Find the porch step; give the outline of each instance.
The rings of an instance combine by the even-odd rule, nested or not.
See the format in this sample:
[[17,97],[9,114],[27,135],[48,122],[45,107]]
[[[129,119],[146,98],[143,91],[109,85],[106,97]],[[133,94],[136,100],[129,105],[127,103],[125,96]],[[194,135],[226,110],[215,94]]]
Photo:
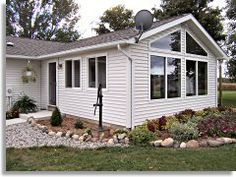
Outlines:
[[54,110],[56,107],[56,105],[48,105],[48,110],[50,111],[54,111]]

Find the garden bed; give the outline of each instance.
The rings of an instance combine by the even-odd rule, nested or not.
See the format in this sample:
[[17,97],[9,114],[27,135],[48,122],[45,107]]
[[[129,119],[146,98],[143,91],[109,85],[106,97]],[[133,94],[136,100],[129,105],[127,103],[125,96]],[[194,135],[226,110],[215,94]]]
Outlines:
[[[83,120],[79,120],[83,123],[83,128],[81,129],[75,128],[75,126],[76,122],[80,119],[76,118],[66,117],[65,119],[64,117],[62,124],[59,126],[52,126],[50,122],[50,119],[38,120],[35,122],[38,124],[40,124],[47,127],[49,131],[58,132],[66,133],[69,131],[74,133],[72,134],[82,135],[86,129],[91,129],[93,136],[94,137],[98,138],[100,134],[98,128],[98,124]],[[110,132],[114,131],[112,127],[104,126],[103,125],[104,131],[104,138],[108,138],[112,136]]]

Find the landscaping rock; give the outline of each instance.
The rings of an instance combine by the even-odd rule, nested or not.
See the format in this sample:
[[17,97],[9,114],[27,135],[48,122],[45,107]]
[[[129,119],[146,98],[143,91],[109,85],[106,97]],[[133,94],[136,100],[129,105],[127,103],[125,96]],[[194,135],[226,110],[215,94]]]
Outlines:
[[57,137],[61,137],[63,133],[61,132],[57,132],[56,135]]
[[116,145],[118,142],[118,140],[117,135],[113,135],[113,140]]
[[48,135],[53,136],[57,135],[56,134],[55,132],[51,131],[50,132],[49,130]]
[[73,132],[69,131],[67,131],[65,136],[67,137],[71,137],[73,134]]
[[109,134],[112,135],[113,135],[115,131],[113,130],[115,129],[110,129]]
[[128,145],[129,143],[129,138],[127,136],[124,140],[124,144]]
[[199,145],[198,141],[194,140],[191,140],[187,142],[186,145],[187,148],[198,148],[199,146]]
[[229,144],[233,143],[233,139],[227,137],[223,137],[221,138],[217,138],[217,140],[221,140],[224,141],[225,144]]
[[89,135],[85,138],[85,142],[91,141],[92,137],[93,136]]
[[77,140],[79,140],[80,136],[79,138],[79,135],[74,134],[72,137],[72,139]]
[[208,145],[208,143],[206,139],[203,139],[198,141],[200,147],[207,147]]
[[46,126],[42,126],[41,129],[42,127],[42,132],[44,133],[48,133],[48,130]]
[[155,140],[157,141],[153,141],[153,145],[156,147],[160,147],[162,142],[162,140]]
[[151,141],[148,143],[152,146],[154,146],[154,142],[156,141]]
[[234,138],[232,138],[232,143],[236,143],[236,139]]
[[79,137],[79,141],[82,142],[85,140],[85,135],[84,137],[83,135]]
[[161,146],[166,147],[172,147],[174,142],[175,141],[171,138],[169,138],[165,139],[165,140],[161,142]]
[[32,122],[36,122],[33,116],[32,116],[28,118],[27,121],[30,125]]
[[108,142],[108,139],[106,138],[101,141],[104,143]]
[[173,147],[175,148],[179,148],[180,147],[180,143],[178,141],[174,141],[174,143]]
[[32,120],[31,125],[33,127],[37,126],[37,124],[34,120],[33,122]]
[[180,148],[183,149],[187,147],[186,143],[184,142],[183,141],[180,145]]
[[104,132],[102,132],[99,137],[99,141],[102,141],[103,140],[105,135]]
[[92,139],[91,137],[91,142],[97,142],[98,140],[98,138],[93,137]]
[[114,140],[112,138],[108,140],[107,144],[110,145],[114,145]]
[[208,139],[210,140],[207,140],[209,146],[213,147],[217,147],[223,145],[224,143],[224,141],[222,140],[217,139],[219,140]]

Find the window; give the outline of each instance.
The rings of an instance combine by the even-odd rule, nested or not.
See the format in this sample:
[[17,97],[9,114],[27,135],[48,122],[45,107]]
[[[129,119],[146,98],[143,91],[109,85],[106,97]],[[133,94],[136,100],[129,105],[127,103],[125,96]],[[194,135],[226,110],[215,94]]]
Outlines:
[[186,52],[192,54],[200,55],[205,56],[207,56],[207,54],[205,50],[192,38],[188,32],[186,32]]
[[165,98],[165,58],[163,57],[155,56],[151,56],[151,99],[154,99]]
[[208,83],[208,76],[207,72],[208,74],[207,67],[207,62],[198,62],[198,94],[201,95],[206,95],[207,93],[208,85],[207,87]]
[[[196,95],[196,88],[197,90],[198,88],[198,95],[206,95],[208,92],[208,75],[207,62],[195,61],[187,60],[186,63],[186,94],[187,96],[191,96]],[[196,67],[197,69],[198,76],[196,77]],[[196,87],[196,78],[198,84],[197,88]]]
[[102,57],[91,58],[90,57],[88,62],[89,66],[89,87],[93,88],[98,87],[99,84],[102,84],[102,88],[106,88],[106,56],[100,56]]
[[65,71],[66,69],[65,73],[66,87],[70,88],[73,87],[80,87],[80,60],[66,60],[65,63]]
[[159,39],[154,42],[151,43],[151,47],[156,48],[167,50],[175,51],[180,52],[181,50],[181,31],[179,31],[181,30],[177,31],[166,36]]
[[168,98],[180,97],[181,95],[181,61],[180,59],[172,58],[168,58],[167,63],[167,89]]
[[66,60],[65,66],[66,72],[66,78],[65,76],[66,80],[66,87],[72,87],[72,61],[70,60]]
[[180,97],[181,95],[181,60],[179,59],[173,58],[169,58],[158,56],[151,56],[151,83],[151,99],[169,98]]
[[196,61],[188,60],[186,60],[186,94],[187,96],[191,96],[196,95]]
[[74,60],[74,87],[80,87],[80,60]]

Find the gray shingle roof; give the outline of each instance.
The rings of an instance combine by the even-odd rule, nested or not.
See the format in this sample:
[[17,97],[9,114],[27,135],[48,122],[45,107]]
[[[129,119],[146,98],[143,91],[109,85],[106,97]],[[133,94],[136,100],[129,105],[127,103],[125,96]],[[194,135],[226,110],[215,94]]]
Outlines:
[[[68,50],[85,47],[88,46],[92,46],[97,44],[101,44],[111,42],[130,39],[134,37],[138,34],[138,31],[133,28],[129,28],[129,29],[122,30],[109,33],[97,36],[87,38],[78,40],[78,41],[67,43],[54,42],[35,39],[24,38],[7,36],[6,38],[6,42],[10,42],[14,43],[14,47],[8,46],[6,48],[6,54],[11,55],[35,56],[40,56]],[[170,18],[169,18],[165,20],[154,22],[152,26],[149,30],[160,26],[178,19],[183,17],[184,16],[189,15],[187,14],[179,16]]]

